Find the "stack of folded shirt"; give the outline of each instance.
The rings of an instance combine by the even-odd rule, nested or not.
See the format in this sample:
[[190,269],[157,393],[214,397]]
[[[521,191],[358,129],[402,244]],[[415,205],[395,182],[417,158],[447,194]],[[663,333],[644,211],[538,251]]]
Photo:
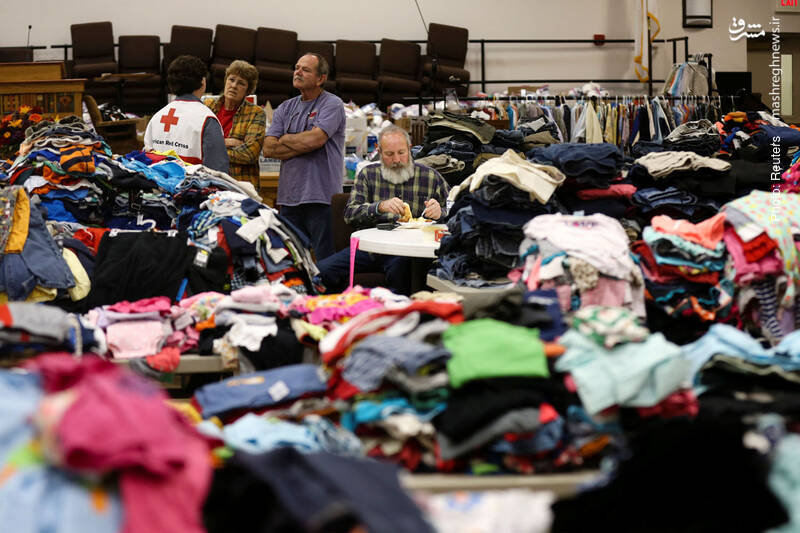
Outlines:
[[712,199],[701,197],[672,186],[663,189],[652,187],[643,188],[636,191],[631,198],[631,202],[636,208],[637,215],[646,222],[656,215],[664,214],[677,218],[685,218],[691,221],[698,222],[712,216],[719,211],[720,203]]
[[736,191],[736,185],[735,181],[727,177],[731,167],[730,163],[717,159],[701,156],[693,152],[685,151],[652,152],[635,160],[627,175],[639,189],[654,187],[662,189],[673,187],[703,196],[721,196],[725,200],[732,198]]
[[522,122],[518,125],[518,129],[524,136],[523,142],[521,148],[526,151],[541,147],[546,147],[561,142],[561,134],[556,123],[545,116],[542,116],[534,120]]
[[435,267],[436,276],[462,285],[483,286],[494,278],[503,277],[520,263],[518,249],[523,237],[522,226],[533,217],[559,211],[558,205],[553,198],[553,193],[565,177],[552,166],[536,165],[525,160],[509,149],[505,154],[484,163],[473,175],[451,191],[451,198],[454,202],[449,214],[448,226],[450,235],[445,236],[437,253],[439,260]]
[[54,351],[64,351],[80,354],[91,351],[98,351],[105,345],[103,333],[86,321],[75,315],[69,314],[55,307],[23,302],[12,302],[0,305],[0,312],[4,317],[0,331],[0,359],[26,357],[44,350]]
[[[448,154],[443,153],[436,155],[432,155],[416,158],[415,162],[424,165],[433,169],[440,173],[448,183],[453,183],[457,178],[462,176],[461,172],[465,169],[465,162],[458,159]],[[457,176],[455,179],[451,176]]]
[[104,216],[104,202],[110,188],[107,177],[101,167],[112,163],[111,151],[103,139],[76,117],[74,121],[65,119],[55,124],[45,121],[38,123],[35,128],[28,128],[25,142],[33,147],[26,155],[17,159],[5,172],[8,184],[23,185],[29,194],[39,196],[47,212],[46,219],[91,224],[102,223]]
[[609,186],[611,179],[618,175],[622,162],[622,155],[615,145],[607,143],[595,144],[566,143],[530,150],[525,154],[528,159],[538,163],[555,166],[567,177],[566,187],[576,189],[591,187],[605,188]]
[[800,316],[797,292],[800,287],[800,250],[794,236],[800,234],[800,220],[796,215],[800,210],[800,198],[795,194],[782,194],[777,197],[766,192],[754,191],[751,194],[728,203],[723,208],[727,223],[724,232],[724,239],[735,269],[734,280],[740,287],[738,302],[746,325],[766,337],[774,345],[787,333],[800,326]]
[[[505,470],[530,472],[545,467],[552,470],[557,464],[556,459],[567,443],[564,437],[564,420],[569,404],[577,405],[576,398],[568,392],[560,380],[551,378],[543,344],[539,339],[537,330],[516,326],[490,319],[477,319],[452,327],[443,334],[444,345],[453,354],[447,365],[452,392],[445,410],[433,420],[437,430],[438,457],[444,461],[486,453],[485,461]],[[490,360],[485,357],[486,353],[496,354]]]
[[558,340],[567,350],[555,363],[555,369],[571,375],[584,409],[592,416],[612,407],[655,407],[669,396],[683,388],[691,374],[691,363],[684,357],[680,347],[666,340],[661,333],[650,334],[634,322],[630,316],[618,315],[620,311],[613,308],[587,309],[578,329],[571,329]]
[[522,125],[520,125],[519,129],[511,130],[504,130],[500,129],[496,130],[490,143],[481,148],[487,147],[496,148],[508,148],[519,149],[523,142],[526,134],[522,129]]
[[525,238],[519,248],[523,269],[520,279],[530,290],[538,288],[555,289],[558,295],[562,311],[573,311],[589,305],[601,305],[628,308],[639,316],[644,316],[644,288],[639,267],[635,264],[628,251],[629,239],[620,222],[602,214],[587,216],[569,216],[555,214],[538,216],[527,223],[524,228]]
[[715,125],[711,121],[704,119],[696,121],[691,121],[680,125],[671,132],[664,140],[664,145],[667,151],[690,151],[702,156],[711,156],[721,148],[720,137]]
[[474,164],[476,157],[481,151],[481,146],[489,144],[493,139],[496,129],[482,120],[445,111],[431,114],[427,117],[428,129],[422,145],[412,149],[412,154],[415,160],[434,155],[446,155],[464,163],[461,170],[448,172],[445,177],[450,185],[455,185],[473,172]]
[[[622,163],[622,155],[616,146],[608,143],[594,144],[565,143],[553,145],[546,148],[538,148],[527,152],[527,158],[545,164],[551,164],[560,169],[567,177],[563,186],[559,189],[558,197],[569,212],[587,214],[601,213],[616,218],[624,217],[630,205],[629,199],[635,190],[629,181],[623,181],[619,176]],[[615,185],[624,185],[621,189]]]
[[524,142],[525,135],[522,130],[496,130],[494,136],[490,144],[483,144],[478,147],[478,152],[472,163],[472,170],[476,169],[482,164],[491,159],[501,156],[509,149],[516,151],[521,155],[524,151]]
[[[450,382],[446,368],[451,353],[437,341],[450,326],[448,321],[436,318],[421,323],[419,313],[413,312],[392,328],[397,333],[404,331],[402,335],[376,333],[354,344],[335,366],[341,378],[332,397],[356,400],[342,416],[341,425],[361,437],[365,452],[372,457],[381,458],[403,465],[410,471],[435,468],[435,430],[430,420],[444,408]],[[374,309],[371,313],[379,313],[383,309]]]
[[758,404],[761,411],[772,413],[794,413],[800,400],[797,386],[800,381],[800,331],[793,331],[774,347],[764,348],[761,343],[746,332],[726,324],[716,324],[700,339],[683,347],[686,358],[691,362],[693,372],[692,381],[702,386],[704,391],[700,399],[702,408],[720,408],[734,416],[752,413],[754,403]]
[[632,248],[638,256],[644,274],[647,291],[648,303],[674,319],[695,317],[706,323],[723,320],[731,315],[733,308],[733,283],[722,275],[726,258],[726,249],[722,240],[725,215],[719,214],[698,224],[663,216],[654,217],[651,225],[644,229],[643,240],[633,243]]
[[428,128],[428,140],[440,139],[461,132],[465,133],[473,137],[482,144],[487,144],[491,142],[495,132],[495,128],[482,120],[446,111],[442,112],[436,112],[428,116],[427,120]]

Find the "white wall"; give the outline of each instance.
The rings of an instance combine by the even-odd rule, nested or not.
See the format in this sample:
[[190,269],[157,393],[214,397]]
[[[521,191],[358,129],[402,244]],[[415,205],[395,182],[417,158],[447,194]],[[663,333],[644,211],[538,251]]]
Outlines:
[[[168,42],[172,23],[213,28],[218,22],[253,28],[264,26],[296,30],[300,39],[379,39],[384,37],[402,39],[425,39],[425,33],[413,0],[306,0],[302,2],[251,0],[197,0],[155,1],[81,0],[72,2],[61,0],[0,0],[0,18],[3,22],[0,46],[25,45],[28,24],[32,24],[31,45],[46,45],[70,42],[69,25],[74,23],[111,20],[115,35],[156,34]],[[471,38],[514,38],[523,39],[572,38],[591,39],[593,34],[602,33],[608,38],[632,38],[636,0],[568,0],[561,2],[542,0],[419,0],[426,21],[468,27]],[[599,47],[589,44],[572,45],[487,45],[487,79],[634,78],[631,44],[609,44]],[[690,52],[705,51],[714,53],[714,65],[717,70],[747,70],[745,41],[730,42],[727,29],[733,16],[766,25],[774,10],[775,0],[715,0],[714,5],[714,28],[685,30],[681,26],[681,0],[661,0],[659,6],[662,29],[660,37],[690,36]],[[654,52],[655,78],[663,77],[671,62],[671,44],[660,44]],[[470,45],[466,64],[474,79],[480,78],[479,45]],[[784,23],[781,31],[800,31],[800,15],[779,13]],[[35,59],[61,59],[63,52],[58,49],[36,51]],[[643,86],[635,84],[629,86],[609,85],[609,89],[621,93],[641,92]],[[505,88],[491,85],[489,90]]]

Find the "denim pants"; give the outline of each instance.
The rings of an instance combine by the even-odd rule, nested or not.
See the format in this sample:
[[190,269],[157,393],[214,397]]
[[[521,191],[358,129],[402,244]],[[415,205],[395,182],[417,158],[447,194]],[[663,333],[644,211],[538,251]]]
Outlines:
[[317,261],[324,259],[333,254],[334,250],[331,222],[331,208],[329,204],[313,203],[307,203],[294,206],[280,206],[280,214],[286,218],[297,228],[310,238],[312,247]]
[[74,286],[75,282],[72,274],[59,249],[47,229],[43,218],[38,207],[32,206],[30,212],[28,235],[21,253],[11,253],[0,256],[0,289],[6,292],[10,301],[16,301],[25,300],[37,285],[46,288],[66,289]]

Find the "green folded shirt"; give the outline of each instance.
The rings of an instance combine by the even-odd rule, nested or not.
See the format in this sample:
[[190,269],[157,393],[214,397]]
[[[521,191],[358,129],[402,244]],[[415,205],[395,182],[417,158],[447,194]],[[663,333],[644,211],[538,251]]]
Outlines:
[[443,335],[444,346],[451,352],[452,356],[447,365],[451,386],[456,389],[471,380],[500,377],[548,377],[549,373],[543,344],[539,338],[538,330],[513,325],[492,319],[477,319],[453,326],[446,330]]

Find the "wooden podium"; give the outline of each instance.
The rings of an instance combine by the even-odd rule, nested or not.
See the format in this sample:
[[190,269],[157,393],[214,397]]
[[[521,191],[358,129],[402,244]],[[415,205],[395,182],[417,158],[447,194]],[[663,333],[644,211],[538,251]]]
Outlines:
[[14,63],[0,63],[0,114],[4,115],[15,112],[23,105],[42,108],[44,116],[49,117],[56,115],[82,115],[82,101],[85,79],[64,79],[65,71],[63,62],[56,61],[46,62]]

